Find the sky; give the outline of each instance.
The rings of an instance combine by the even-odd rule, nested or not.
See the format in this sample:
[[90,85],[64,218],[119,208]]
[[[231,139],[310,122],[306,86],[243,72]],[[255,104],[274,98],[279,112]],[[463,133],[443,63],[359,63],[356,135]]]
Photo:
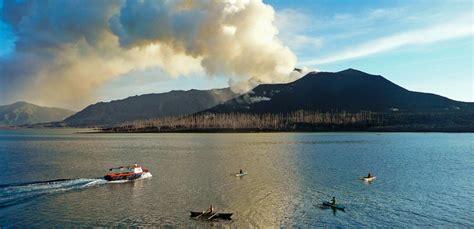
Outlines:
[[[93,5],[88,8],[89,17],[82,12],[72,16],[70,12],[75,12],[78,6],[65,7],[59,4],[46,7],[36,6],[26,13],[22,12],[27,6],[7,7],[7,1],[0,0],[0,91],[0,104],[8,104],[20,100],[24,100],[47,106],[56,106],[79,110],[91,103],[114,100],[147,93],[155,93],[178,90],[218,88],[239,85],[251,77],[257,83],[289,82],[295,78],[281,76],[294,66],[311,70],[336,72],[349,68],[357,69],[372,74],[381,75],[395,83],[410,90],[433,93],[462,101],[474,101],[474,6],[472,1],[403,0],[399,1],[351,1],[311,0],[291,1],[265,0],[261,4],[258,0],[250,10],[242,10],[244,6],[218,8],[198,0],[204,8],[186,15],[176,14],[160,14],[155,21],[150,22],[157,13],[153,10],[166,12],[175,8],[154,3],[146,6],[120,1],[83,1]],[[213,25],[205,29],[216,27],[214,16],[228,15],[230,11],[244,12],[223,22],[225,33],[200,35],[200,31],[193,31],[194,26]],[[237,40],[230,40],[229,34],[237,35],[235,30],[247,32]],[[156,44],[167,45],[168,49],[160,47],[158,53],[152,53]],[[270,68],[250,67],[253,62]],[[27,19],[17,21],[18,15],[28,15]],[[242,52],[241,58],[233,52],[234,48]],[[163,25],[163,21],[173,21],[170,27]],[[282,65],[279,71],[269,70]],[[210,39],[213,43],[201,44]],[[105,29],[98,26],[103,22]],[[175,24],[184,30],[176,29]]]

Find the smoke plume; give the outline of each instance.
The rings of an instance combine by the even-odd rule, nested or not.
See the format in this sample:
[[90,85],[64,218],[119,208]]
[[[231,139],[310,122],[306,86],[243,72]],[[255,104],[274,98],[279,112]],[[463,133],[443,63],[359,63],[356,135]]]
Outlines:
[[230,78],[234,90],[243,92],[260,83],[286,82],[292,79],[291,73],[296,62],[296,56],[277,39],[278,30],[273,23],[275,15],[273,8],[259,0],[240,1],[226,0],[199,0],[163,1],[145,0],[115,1],[103,0],[43,1],[12,1],[6,0],[0,13],[0,19],[11,27],[16,39],[14,52],[0,58],[0,100],[7,101],[22,99],[45,104],[69,107],[85,105],[93,100],[95,89],[107,81],[130,71],[158,66],[168,73],[177,76],[198,72]]

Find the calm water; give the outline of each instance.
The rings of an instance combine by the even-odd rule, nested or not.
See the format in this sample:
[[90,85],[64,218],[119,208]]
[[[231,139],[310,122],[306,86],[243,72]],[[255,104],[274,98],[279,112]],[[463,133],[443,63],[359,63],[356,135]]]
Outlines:
[[[0,167],[2,171],[0,182],[0,226],[152,226],[231,227],[267,226],[280,227],[337,226],[439,226],[474,227],[474,134],[414,133],[285,133],[235,134],[75,134],[75,130],[2,130],[0,134]],[[111,184],[99,179],[111,167],[136,162],[151,169],[152,178],[121,184]],[[235,213],[231,222],[205,222],[189,219],[189,210],[204,210],[211,202],[218,210]],[[345,212],[321,209],[317,205],[334,196],[347,207]],[[358,179],[369,171],[376,175],[378,179],[370,185]],[[243,179],[232,176],[241,168],[249,172]]]

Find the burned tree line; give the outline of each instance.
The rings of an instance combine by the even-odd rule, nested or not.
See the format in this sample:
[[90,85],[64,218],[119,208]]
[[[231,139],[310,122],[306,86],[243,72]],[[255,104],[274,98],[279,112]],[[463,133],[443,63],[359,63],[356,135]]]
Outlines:
[[323,112],[299,110],[290,113],[282,114],[277,114],[267,113],[263,114],[243,113],[200,113],[186,116],[174,117],[163,117],[152,119],[128,122],[116,127],[106,128],[100,130],[104,132],[169,132],[192,131],[246,131],[250,130],[259,131],[290,131],[307,130],[309,131],[321,128],[327,129],[328,127],[341,128],[353,127],[357,128],[383,125],[383,116],[379,114],[371,112],[360,112],[356,113],[340,112]]

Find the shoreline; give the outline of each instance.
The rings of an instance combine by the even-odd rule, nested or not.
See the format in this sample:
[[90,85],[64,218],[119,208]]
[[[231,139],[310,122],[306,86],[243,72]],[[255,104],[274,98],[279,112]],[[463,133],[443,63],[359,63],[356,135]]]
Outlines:
[[299,129],[293,130],[273,130],[251,129],[203,129],[199,130],[193,129],[171,130],[164,130],[160,131],[154,130],[139,130],[117,131],[105,131],[83,132],[81,133],[91,133],[114,134],[141,133],[340,133],[344,132],[355,133],[359,132],[362,133],[425,133],[474,133],[474,129],[470,128],[465,129],[457,128],[459,129],[441,128],[426,129],[422,128],[415,129],[409,128],[400,128],[396,129],[390,128],[373,128],[369,129],[328,129],[306,130]]
[[[0,127],[0,131],[3,130],[7,131],[16,130],[65,130],[69,129],[78,134],[121,134],[144,133],[224,133],[343,133],[341,132],[356,133],[358,132],[363,133],[440,133],[474,133],[474,127],[440,127],[436,128],[396,127],[381,127],[359,128],[323,128],[279,129],[259,129],[255,128],[241,129],[183,129],[169,130],[171,129],[159,130],[155,128],[151,129],[121,130],[110,130],[111,128],[106,128],[102,129],[95,127],[12,127]],[[76,131],[78,130],[85,130],[83,131]]]

